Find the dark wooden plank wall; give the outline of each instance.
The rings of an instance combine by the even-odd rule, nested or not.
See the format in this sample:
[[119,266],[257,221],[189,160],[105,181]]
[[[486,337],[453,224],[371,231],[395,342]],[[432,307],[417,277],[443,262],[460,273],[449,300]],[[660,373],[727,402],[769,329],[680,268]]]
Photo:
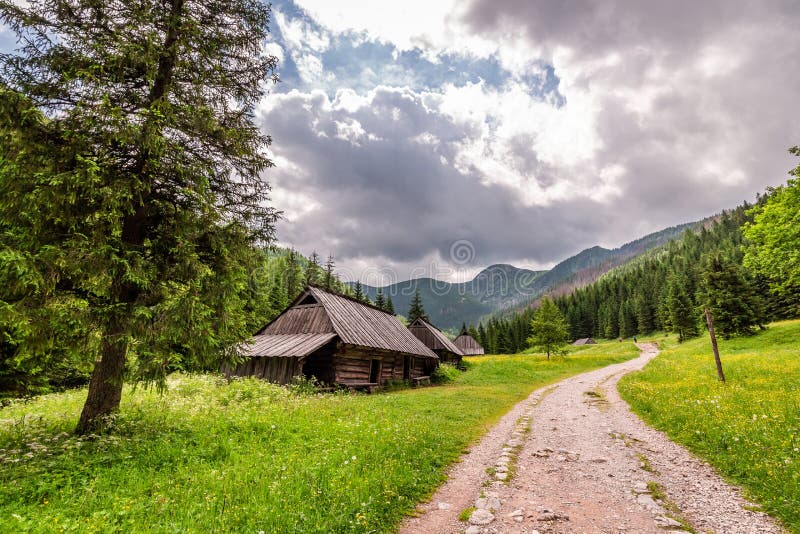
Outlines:
[[443,345],[431,330],[425,326],[420,324],[416,324],[409,326],[409,329],[415,337],[424,343],[428,347],[435,351],[444,348]]
[[443,350],[433,350],[439,356],[440,362],[444,362],[451,363],[457,365],[461,365],[462,356],[449,351]]
[[[381,368],[378,383],[384,385],[391,380],[402,380],[404,376],[404,353],[381,351],[341,344],[335,348],[330,345],[308,357],[303,358],[285,357],[250,357],[235,369],[223,368],[223,372],[228,376],[252,376],[280,384],[290,383],[294,377],[299,375],[314,376],[320,381],[329,384],[341,382],[370,382],[371,360],[380,360]],[[410,378],[429,376],[438,363],[435,359],[413,356],[411,360]]]
[[378,383],[383,384],[391,378],[394,365],[394,354],[358,347],[342,345],[334,356],[335,381],[359,382],[368,382],[370,377],[371,361],[378,360],[382,363]]
[[263,379],[278,384],[286,384],[291,383],[292,379],[302,373],[303,365],[303,358],[290,357],[251,357],[234,369],[227,367],[223,370],[227,377],[236,376],[245,377],[250,376]]

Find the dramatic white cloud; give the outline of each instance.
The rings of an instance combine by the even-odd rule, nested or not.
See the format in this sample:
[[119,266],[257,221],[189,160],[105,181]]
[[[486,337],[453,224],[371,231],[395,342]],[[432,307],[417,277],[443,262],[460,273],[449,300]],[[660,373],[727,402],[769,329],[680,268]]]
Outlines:
[[410,276],[415,265],[434,275],[438,265],[455,265],[448,256],[451,242],[468,238],[476,248],[474,261],[445,277],[456,278],[498,260],[539,268],[591,245],[616,246],[663,227],[697,219],[751,199],[766,186],[781,183],[794,163],[785,149],[800,142],[800,125],[793,113],[800,76],[800,12],[787,3],[711,0],[707,2],[643,3],[636,0],[614,0],[602,3],[517,0],[475,0],[471,2],[408,2],[380,5],[369,2],[300,0],[276,6],[281,52],[291,59],[286,85],[262,103],[260,121],[273,137],[277,168],[270,171],[276,205],[287,213],[278,237],[305,252],[335,253],[342,269],[393,266]]
[[466,12],[467,3],[456,0],[410,0],[402,2],[383,2],[379,4],[368,0],[347,0],[332,2],[328,0],[299,0],[295,3],[302,8],[321,25],[336,33],[361,33],[371,38],[393,44],[399,52],[418,49],[433,56],[443,50],[468,50],[474,54],[484,56],[494,53],[495,47],[494,43],[469,33],[460,19]]

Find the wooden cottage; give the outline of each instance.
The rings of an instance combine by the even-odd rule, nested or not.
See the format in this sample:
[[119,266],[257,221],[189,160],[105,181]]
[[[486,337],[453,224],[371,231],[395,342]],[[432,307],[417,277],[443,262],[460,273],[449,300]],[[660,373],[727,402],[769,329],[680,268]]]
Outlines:
[[444,333],[429,323],[422,319],[418,319],[411,323],[408,327],[415,337],[421,341],[439,357],[440,362],[448,362],[458,367],[461,366],[462,352]]
[[483,355],[485,352],[483,347],[472,336],[467,333],[466,329],[463,329],[459,335],[454,341],[454,345],[460,350],[463,355]]
[[580,338],[573,342],[572,345],[575,346],[585,345],[596,344],[595,340],[591,338]]
[[438,357],[409,331],[396,317],[374,306],[313,286],[307,288],[288,308],[256,334],[243,352],[248,358],[237,367],[222,369],[227,376],[254,376],[281,384],[290,383],[295,376],[315,377],[322,383],[372,389],[393,379],[418,380],[429,375],[438,364]]

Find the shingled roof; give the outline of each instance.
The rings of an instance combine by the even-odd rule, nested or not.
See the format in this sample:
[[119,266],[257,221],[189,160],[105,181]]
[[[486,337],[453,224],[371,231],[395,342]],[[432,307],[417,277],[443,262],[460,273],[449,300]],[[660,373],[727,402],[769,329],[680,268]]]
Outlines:
[[287,356],[300,357],[308,355],[337,337],[336,333],[273,334],[256,335],[251,339],[251,343],[244,348],[243,354],[247,356],[260,357],[274,357]]
[[285,311],[256,334],[255,339],[292,334],[320,334],[335,333],[343,343],[433,358],[439,358],[419,340],[394,316],[374,306],[368,305],[346,296],[327,291],[315,286],[309,286]]
[[485,353],[484,348],[470,335],[466,331],[462,331],[460,335],[455,339],[454,343],[461,351],[462,355],[480,355]]
[[409,330],[428,347],[433,350],[443,350],[451,352],[457,355],[462,355],[461,351],[446,335],[433,325],[420,318],[408,326]]

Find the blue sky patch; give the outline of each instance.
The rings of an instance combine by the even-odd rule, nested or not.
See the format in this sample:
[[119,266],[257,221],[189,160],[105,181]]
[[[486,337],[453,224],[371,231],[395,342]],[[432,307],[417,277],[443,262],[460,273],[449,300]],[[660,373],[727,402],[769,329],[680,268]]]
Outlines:
[[[408,51],[399,51],[393,44],[376,40],[362,33],[350,32],[331,34],[290,0],[275,2],[274,9],[290,21],[301,21],[316,33],[329,36],[330,46],[319,54],[311,49],[293,50],[283,35],[279,24],[274,19],[271,29],[272,38],[284,49],[284,59],[279,66],[279,74],[282,82],[275,90],[279,92],[287,92],[296,89],[304,92],[319,88],[333,97],[337,90],[347,88],[363,94],[379,85],[407,87],[415,91],[435,91],[447,84],[458,86],[482,82],[488,87],[500,89],[513,77],[513,73],[503,68],[496,57],[480,58],[453,53],[440,55],[432,62],[419,47]],[[518,77],[516,81],[528,86],[532,95],[550,100],[560,107],[565,104],[565,99],[558,91],[559,81],[551,65],[539,63],[535,72]],[[322,76],[313,80],[302,80],[297,63],[305,55],[311,55],[321,62]]]

